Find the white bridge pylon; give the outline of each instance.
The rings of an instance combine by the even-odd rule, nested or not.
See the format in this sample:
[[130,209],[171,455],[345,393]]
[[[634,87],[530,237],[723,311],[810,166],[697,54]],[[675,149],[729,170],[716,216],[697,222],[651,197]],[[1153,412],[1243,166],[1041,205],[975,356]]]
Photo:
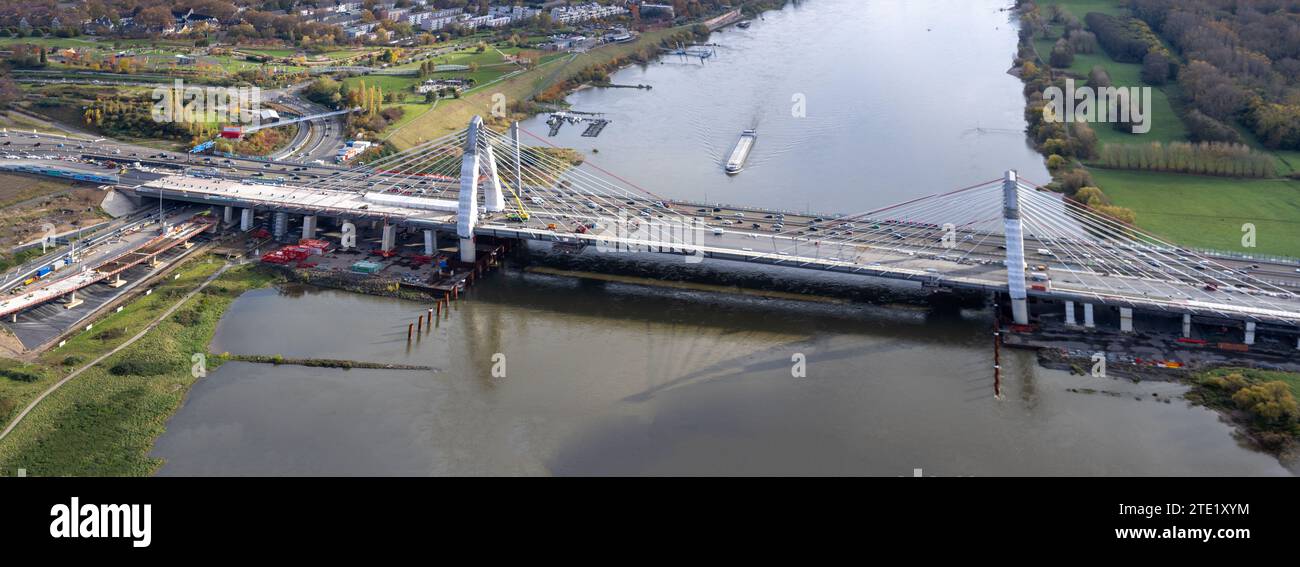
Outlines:
[[457,234],[460,240],[460,259],[465,262],[474,262],[476,257],[474,234],[478,220],[478,188],[480,176],[486,177],[487,187],[484,205],[485,210],[490,213],[499,213],[505,210],[504,198],[494,153],[492,147],[481,134],[484,125],[481,117],[475,116],[468,126],[460,170],[460,188],[458,206]]

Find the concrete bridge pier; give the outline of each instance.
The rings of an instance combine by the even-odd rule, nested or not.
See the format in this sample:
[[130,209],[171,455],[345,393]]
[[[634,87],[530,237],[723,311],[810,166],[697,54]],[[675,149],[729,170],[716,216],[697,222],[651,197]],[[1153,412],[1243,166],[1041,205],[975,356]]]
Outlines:
[[77,298],[75,290],[68,295],[68,300],[63,307],[66,309],[72,309],[82,304],[83,302],[82,300]]
[[381,246],[381,250],[385,252],[391,251],[395,248],[396,232],[397,226],[395,225],[385,223],[382,228]]
[[1074,301],[1067,300],[1065,303],[1065,323],[1069,326],[1077,326],[1076,314]]
[[434,255],[437,249],[437,237],[435,231],[431,229],[426,229],[423,231],[424,241],[424,253],[426,256],[430,256]]
[[1132,308],[1122,307],[1120,309],[1120,328],[1121,332],[1128,333],[1134,332],[1133,325],[1133,312]]
[[1095,328],[1094,307],[1092,304],[1086,303],[1083,305],[1084,309],[1084,328]]
[[459,247],[461,260],[462,262],[471,263],[476,261],[476,251],[474,239],[472,238],[460,238]]
[[273,223],[272,225],[274,237],[278,240],[282,239],[287,234],[288,226],[288,213],[284,212],[275,212],[273,218]]
[[224,206],[223,215],[223,226],[227,226],[233,223],[233,214],[234,206]]
[[1191,338],[1192,322],[1192,316],[1189,314],[1184,314],[1182,324],[1182,338]]
[[1256,341],[1256,322],[1246,322],[1245,327],[1245,332],[1244,343],[1247,345],[1254,345]]
[[252,229],[253,224],[254,212],[254,208],[246,208],[241,210],[240,229],[241,232],[246,232]]
[[303,215],[302,232],[302,238],[307,239],[312,239],[316,237],[317,225],[317,215]]

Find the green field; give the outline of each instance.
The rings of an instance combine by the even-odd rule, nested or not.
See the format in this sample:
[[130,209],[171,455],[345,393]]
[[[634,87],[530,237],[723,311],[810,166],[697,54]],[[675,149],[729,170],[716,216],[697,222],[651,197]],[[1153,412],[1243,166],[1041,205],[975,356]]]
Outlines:
[[362,82],[368,87],[379,86],[386,96],[389,93],[399,93],[402,97],[402,101],[406,103],[423,102],[424,96],[413,92],[412,87],[423,81],[413,76],[367,75],[346,78],[343,82],[350,88],[357,88]]
[[[1148,172],[1108,170],[1094,167],[1090,169],[1094,179],[1114,204],[1135,210],[1140,227],[1185,245],[1239,252],[1283,255],[1300,257],[1300,181],[1238,179]],[[1178,85],[1153,87],[1152,130],[1140,135],[1123,133],[1105,124],[1093,124],[1101,144],[1165,142],[1187,141],[1187,129],[1175,112],[1169,98],[1178,96]],[[1116,62],[1101,50],[1093,54],[1078,54],[1066,72],[1083,80],[1094,66],[1102,66],[1109,73],[1115,86],[1147,86],[1140,80],[1141,64]],[[1120,2],[1105,0],[1045,0],[1037,2],[1046,17],[1049,5],[1062,5],[1081,20],[1091,11],[1120,16],[1129,14]],[[1239,128],[1249,146],[1274,155],[1280,175],[1300,170],[1300,152],[1265,150],[1245,128]],[[1041,58],[1046,59],[1056,38],[1061,34],[1061,26],[1051,26],[1051,39],[1037,38],[1034,45]],[[1241,244],[1243,223],[1254,223],[1258,232],[1257,248],[1244,250]]]
[[1035,2],[1045,14],[1050,5],[1062,5],[1082,20],[1085,14],[1089,12],[1098,12],[1116,16],[1128,15],[1128,11],[1121,0],[1040,0]]
[[357,49],[355,50],[349,50],[333,51],[320,54],[309,54],[308,58],[313,58],[322,56],[328,59],[335,60],[347,59],[368,54],[376,50],[364,49]]
[[22,38],[6,37],[0,39],[0,46],[6,46],[14,44],[29,44],[46,46],[48,48],[69,48],[102,47],[108,49],[112,48],[111,42],[107,43],[103,43],[85,38],[66,38],[48,37],[38,38],[28,37]]
[[[180,404],[195,379],[191,374],[191,355],[205,352],[224,308],[244,291],[269,284],[272,277],[249,265],[232,269],[201,293],[193,298],[136,343],[75,378],[41,402],[0,445],[0,475],[13,475],[18,468],[26,468],[28,475],[141,476],[153,473],[162,463],[148,455],[156,437],[164,431],[165,422]],[[0,377],[0,396],[9,401],[0,415],[6,423],[41,391],[83,363],[127,340],[217,270],[221,264],[200,259],[180,268],[181,279],[163,281],[150,296],[132,300],[124,310],[95,323],[93,330],[80,333],[64,346],[42,355],[38,362],[42,378],[30,383]],[[207,367],[209,371],[220,365],[220,356],[208,356]],[[130,372],[122,371],[125,360],[137,365]],[[120,376],[109,370],[118,366]],[[75,364],[63,364],[70,356]]]
[[[1109,170],[1094,168],[1089,171],[1113,202],[1132,209],[1137,213],[1137,225],[1141,228],[1184,245],[1244,253],[1256,253],[1300,257],[1300,181],[1282,180],[1249,180],[1147,172]],[[1253,223],[1257,231],[1257,248],[1242,248],[1242,225]]]
[[239,52],[270,57],[289,57],[299,52],[294,49],[240,49]]
[[401,129],[435,107],[434,105],[421,103],[409,104],[404,103],[395,106],[400,106],[405,111],[402,117],[391,125],[380,135],[386,137]]

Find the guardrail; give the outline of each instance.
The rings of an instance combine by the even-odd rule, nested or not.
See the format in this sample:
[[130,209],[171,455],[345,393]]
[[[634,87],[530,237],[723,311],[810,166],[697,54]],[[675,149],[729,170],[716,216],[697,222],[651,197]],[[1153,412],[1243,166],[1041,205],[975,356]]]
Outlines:
[[1186,248],[1201,255],[1239,260],[1262,261],[1273,263],[1292,264],[1300,266],[1300,258],[1279,255],[1249,254],[1202,248]]

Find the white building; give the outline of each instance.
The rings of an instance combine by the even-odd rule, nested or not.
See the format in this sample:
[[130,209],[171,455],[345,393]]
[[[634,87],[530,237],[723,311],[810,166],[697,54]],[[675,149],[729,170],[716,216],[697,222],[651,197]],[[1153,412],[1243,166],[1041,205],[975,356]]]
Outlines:
[[422,30],[429,31],[438,31],[446,28],[459,19],[460,15],[455,15],[451,16],[444,16],[440,17],[436,16],[428,18],[419,24]]
[[512,22],[517,22],[535,17],[542,11],[539,9],[522,6],[492,6],[489,10],[490,15],[501,17],[509,17]]
[[367,36],[377,27],[377,23],[362,23],[352,26],[344,28],[344,31],[349,38],[355,38]]
[[421,20],[417,25],[422,29],[426,31],[436,31],[444,29],[458,21],[464,16],[462,8],[451,8],[426,13],[428,17]]
[[553,8],[550,13],[552,21],[561,24],[567,24],[585,21],[619,16],[628,13],[627,9],[617,6],[603,6],[593,2],[588,4],[573,6],[564,6]]
[[462,24],[471,29],[503,27],[510,24],[511,18],[507,16],[501,16],[485,15],[471,18]]

